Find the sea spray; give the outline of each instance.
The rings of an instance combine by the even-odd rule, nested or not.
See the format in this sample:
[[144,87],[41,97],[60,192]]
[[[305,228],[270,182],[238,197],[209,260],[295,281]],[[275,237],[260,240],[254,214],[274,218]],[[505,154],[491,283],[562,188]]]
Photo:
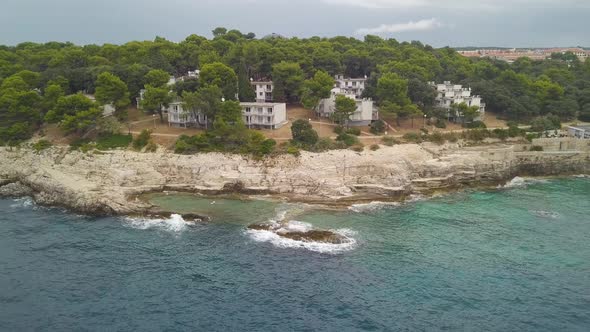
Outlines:
[[187,229],[187,227],[193,224],[188,222],[183,219],[181,215],[177,214],[172,214],[169,218],[165,219],[161,218],[152,218],[154,219],[139,217],[129,217],[125,218],[125,225],[133,228],[145,230],[154,228],[176,233],[180,233]]
[[356,246],[357,242],[353,236],[357,233],[349,229],[343,229],[329,230],[341,239],[340,243],[333,243],[317,241],[294,239],[285,236],[290,233],[297,233],[304,234],[315,230],[313,224],[295,220],[288,220],[285,218],[293,212],[283,207],[277,208],[277,215],[267,221],[268,229],[247,229],[245,232],[251,239],[257,242],[267,242],[279,248],[300,248],[315,252],[331,254],[336,254],[351,250]]

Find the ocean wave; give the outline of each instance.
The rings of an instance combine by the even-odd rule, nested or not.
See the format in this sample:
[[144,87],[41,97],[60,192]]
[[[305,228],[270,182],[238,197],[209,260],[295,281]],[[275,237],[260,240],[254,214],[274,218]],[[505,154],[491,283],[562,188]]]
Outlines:
[[532,214],[542,218],[554,219],[558,219],[560,216],[560,214],[556,212],[552,211],[538,210],[534,210],[529,212],[533,213]]
[[528,178],[520,177],[516,177],[507,183],[503,185],[499,185],[497,188],[501,189],[523,187],[527,186],[531,184],[543,183],[547,183],[550,182],[546,179]]
[[342,241],[339,243],[332,243],[306,240],[292,239],[284,236],[281,234],[294,233],[304,233],[316,230],[312,224],[294,220],[284,221],[294,213],[285,206],[278,209],[276,216],[272,218],[268,221],[269,229],[247,229],[245,232],[254,242],[269,243],[278,248],[297,248],[304,249],[315,252],[330,254],[337,254],[351,250],[356,246],[357,242],[353,236],[357,233],[352,230],[344,228],[345,229],[329,230],[329,231],[341,237]]
[[124,219],[124,224],[129,227],[143,230],[150,229],[154,228],[164,230],[169,232],[178,233],[185,231],[189,227],[195,223],[185,221],[180,214],[172,214],[170,218],[164,219],[157,218],[149,219],[151,218],[133,217],[128,217]]
[[348,207],[349,210],[358,213],[362,213],[371,212],[382,209],[392,207],[398,206],[401,204],[398,202],[392,202],[372,201],[374,202],[366,203],[354,204]]
[[31,197],[21,197],[23,198],[19,198],[13,199],[13,202],[15,202],[9,206],[12,208],[25,208],[30,207],[36,205]]
[[590,178],[590,175],[586,174],[577,174],[579,175],[574,175],[575,178]]

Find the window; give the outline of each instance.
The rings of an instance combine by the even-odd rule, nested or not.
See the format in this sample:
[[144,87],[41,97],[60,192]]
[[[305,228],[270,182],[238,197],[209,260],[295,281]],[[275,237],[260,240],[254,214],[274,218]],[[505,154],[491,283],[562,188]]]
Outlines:
[[269,114],[272,114],[273,110],[273,108],[268,108],[267,110]]
[[356,86],[356,83],[358,82],[352,82],[352,86]]
[[176,111],[178,111],[178,107],[176,104],[173,109]]
[[271,121],[271,117],[267,117],[267,122],[270,123]]
[[259,95],[262,96],[265,94],[263,92],[259,92]]
[[258,108],[258,113],[262,113],[263,112],[263,108],[261,107]]
[[251,109],[250,107],[246,107],[245,111],[246,113],[250,113]]
[[270,85],[268,85],[266,86],[267,90],[271,90],[272,88],[272,86]]

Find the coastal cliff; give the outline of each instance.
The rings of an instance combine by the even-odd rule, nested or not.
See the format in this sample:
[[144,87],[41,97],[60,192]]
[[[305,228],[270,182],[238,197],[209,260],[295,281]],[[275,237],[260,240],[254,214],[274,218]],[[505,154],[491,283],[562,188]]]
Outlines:
[[588,141],[567,139],[543,139],[532,143],[543,147],[544,151],[525,151],[528,147],[522,144],[494,144],[471,147],[460,147],[456,144],[440,146],[432,144],[408,144],[384,147],[376,151],[355,152],[350,150],[338,150],[321,153],[302,153],[299,157],[285,155],[259,160],[237,155],[214,153],[191,155],[178,155],[167,152],[143,153],[128,151],[111,151],[92,153],[71,152],[65,147],[54,147],[40,152],[24,149],[0,148],[0,196],[32,196],[39,204],[64,206],[80,212],[95,214],[129,214],[146,213],[152,206],[136,197],[141,193],[164,191],[182,191],[215,194],[225,193],[270,194],[308,202],[352,202],[356,200],[399,199],[411,194],[497,183],[519,175],[539,176],[590,173],[590,147]]

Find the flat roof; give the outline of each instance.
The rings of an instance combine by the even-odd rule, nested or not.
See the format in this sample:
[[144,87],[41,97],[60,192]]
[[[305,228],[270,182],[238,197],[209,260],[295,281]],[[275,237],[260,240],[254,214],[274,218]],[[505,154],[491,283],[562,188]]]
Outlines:
[[568,128],[572,128],[580,130],[590,131],[590,124],[586,125],[569,125]]
[[286,103],[282,103],[264,102],[240,102],[240,105],[245,106],[273,106],[282,105],[286,105]]

